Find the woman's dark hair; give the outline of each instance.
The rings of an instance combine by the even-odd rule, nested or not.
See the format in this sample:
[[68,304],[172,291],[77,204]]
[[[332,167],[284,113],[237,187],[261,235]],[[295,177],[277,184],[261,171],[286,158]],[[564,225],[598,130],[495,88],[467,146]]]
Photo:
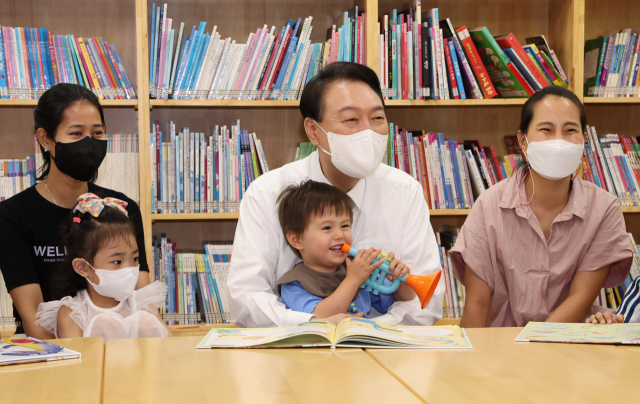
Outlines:
[[[105,206],[97,218],[88,213],[72,212],[68,219],[62,225],[60,231],[60,237],[66,248],[66,255],[65,260],[54,268],[51,279],[52,299],[58,300],[66,296],[74,296],[81,290],[87,287],[87,280],[75,272],[72,263],[75,258],[83,258],[92,265],[97,252],[116,240],[123,239],[130,235],[135,235],[135,228],[129,218],[115,208]],[[80,222],[76,223],[79,218]]]
[[304,118],[311,118],[317,122],[321,122],[324,109],[324,97],[327,87],[335,81],[353,81],[362,82],[368,85],[379,97],[384,107],[384,102],[377,74],[370,68],[361,64],[349,62],[335,62],[328,65],[317,75],[310,80],[306,85],[301,96],[300,103],[300,110]]
[[569,90],[560,86],[552,85],[537,92],[526,101],[521,112],[521,120],[519,129],[523,134],[527,133],[534,114],[534,106],[548,96],[554,96],[567,99],[574,103],[578,107],[580,114],[581,134],[585,131],[587,124],[587,119],[585,110],[583,105],[575,94]]
[[[303,234],[313,216],[326,214],[333,211],[337,215],[348,214],[352,222],[353,218],[353,212],[354,202],[346,193],[331,185],[310,180],[305,180],[299,184],[291,185],[284,189],[277,198],[279,219],[285,240],[287,235],[290,231],[299,236]],[[298,257],[301,257],[299,251],[289,244],[288,239],[287,242]]]
[[[43,93],[34,111],[35,132],[41,127],[47,133],[47,137],[53,140],[55,139],[58,127],[62,121],[64,113],[68,107],[77,102],[88,102],[95,106],[99,112],[101,118],[102,126],[106,128],[103,110],[97,97],[88,89],[80,85],[75,84],[59,83]],[[37,180],[42,181],[48,176],[51,164],[51,156],[40,144],[40,149],[43,161],[43,165],[38,170]],[[89,182],[94,183],[97,177],[97,170],[95,175]]]
[[[533,118],[535,105],[548,96],[554,96],[567,99],[574,103],[578,107],[580,114],[581,133],[585,132],[587,124],[587,119],[584,106],[575,94],[569,90],[560,86],[552,85],[537,92],[526,101],[521,112],[521,119],[519,129],[523,134],[527,134],[530,125]],[[530,169],[528,160],[524,160],[519,164],[519,168],[522,168],[525,172]]]

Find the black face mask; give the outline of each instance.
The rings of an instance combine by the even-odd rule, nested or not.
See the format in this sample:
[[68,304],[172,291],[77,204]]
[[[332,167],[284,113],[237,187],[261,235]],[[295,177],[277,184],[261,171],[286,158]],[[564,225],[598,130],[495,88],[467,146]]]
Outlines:
[[56,142],[55,147],[56,157],[51,156],[59,170],[70,177],[79,181],[89,181],[95,174],[106,155],[107,149],[107,141],[96,139],[90,136],[86,137],[76,142],[66,143]]

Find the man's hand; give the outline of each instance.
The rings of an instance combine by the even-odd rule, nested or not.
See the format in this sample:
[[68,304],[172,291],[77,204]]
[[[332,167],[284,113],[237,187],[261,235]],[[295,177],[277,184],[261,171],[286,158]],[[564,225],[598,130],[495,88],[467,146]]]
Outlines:
[[599,312],[591,316],[586,319],[585,323],[590,324],[602,324],[623,323],[624,321],[624,315],[616,315],[612,312]]
[[355,314],[340,313],[332,316],[331,316],[324,318],[319,319],[319,320],[333,323],[333,324],[337,325],[338,323],[346,318],[355,317],[361,318],[363,316],[363,312],[359,312]]
[[384,260],[380,260],[372,264],[373,260],[378,256],[381,250],[376,250],[372,247],[367,250],[360,249],[353,260],[346,258],[347,266],[347,280],[357,282],[358,286],[366,281],[374,270],[384,263]]

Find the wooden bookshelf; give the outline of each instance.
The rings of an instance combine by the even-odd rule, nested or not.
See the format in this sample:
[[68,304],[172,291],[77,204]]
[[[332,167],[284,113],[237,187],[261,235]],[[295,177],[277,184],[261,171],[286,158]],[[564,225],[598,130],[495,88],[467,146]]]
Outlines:
[[[299,101],[212,101],[154,100],[149,97],[149,25],[152,2],[147,0],[28,0],[2,0],[0,4],[0,24],[4,26],[47,27],[55,34],[72,34],[82,36],[100,36],[116,46],[139,100],[103,100],[108,133],[140,133],[140,202],[147,246],[151,245],[153,234],[167,233],[181,248],[202,248],[202,240],[233,238],[238,214],[207,214],[171,215],[151,213],[149,138],[151,123],[158,120],[164,129],[168,121],[174,121],[177,128],[188,126],[195,131],[208,131],[213,124],[229,125],[237,119],[241,119],[243,127],[256,132],[263,144],[270,169],[277,168],[293,160],[297,143],[307,141],[298,107]],[[582,97],[584,41],[626,27],[637,29],[640,21],[640,8],[635,0],[429,0],[421,2],[423,11],[438,6],[441,19],[449,18],[454,26],[487,26],[494,35],[512,32],[522,43],[526,37],[544,35],[556,53],[570,81],[570,87],[586,105],[589,124],[595,126],[599,134],[613,133],[632,134],[640,124],[640,98],[586,98]],[[208,33],[215,24],[222,35],[243,42],[251,32],[265,24],[281,27],[289,18],[314,16],[312,42],[324,42],[326,29],[336,22],[340,26],[342,13],[357,6],[366,13],[367,65],[377,71],[377,19],[395,8],[402,10],[406,0],[322,0],[307,2],[295,0],[168,0],[169,14],[175,23],[185,22],[185,30],[206,20]],[[388,120],[404,128],[440,132],[458,141],[477,139],[495,148],[496,154],[506,154],[503,136],[516,133],[525,99],[494,99],[490,100],[386,100]],[[38,100],[0,100],[0,158],[18,158],[33,154],[33,109]],[[444,224],[461,226],[470,210],[432,210],[430,214],[434,231]],[[623,208],[628,230],[640,240],[640,207]]]

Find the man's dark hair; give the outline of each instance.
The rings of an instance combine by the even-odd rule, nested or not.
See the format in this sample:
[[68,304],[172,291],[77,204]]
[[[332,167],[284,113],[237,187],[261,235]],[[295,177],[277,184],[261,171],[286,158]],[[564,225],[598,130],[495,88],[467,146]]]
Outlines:
[[[313,216],[322,215],[333,212],[337,215],[348,214],[352,222],[354,202],[346,193],[331,185],[310,180],[305,180],[299,184],[291,185],[284,189],[277,198],[279,219],[283,233],[286,239],[287,233],[292,232],[299,236],[303,234]],[[298,257],[301,257],[299,251],[289,244]]]
[[377,74],[370,68],[361,64],[349,62],[335,62],[328,65],[317,75],[310,80],[306,85],[301,96],[300,103],[300,110],[304,118],[309,118],[321,123],[324,110],[324,95],[329,85],[337,81],[353,81],[362,82],[368,85],[379,97],[384,107],[384,102]]

